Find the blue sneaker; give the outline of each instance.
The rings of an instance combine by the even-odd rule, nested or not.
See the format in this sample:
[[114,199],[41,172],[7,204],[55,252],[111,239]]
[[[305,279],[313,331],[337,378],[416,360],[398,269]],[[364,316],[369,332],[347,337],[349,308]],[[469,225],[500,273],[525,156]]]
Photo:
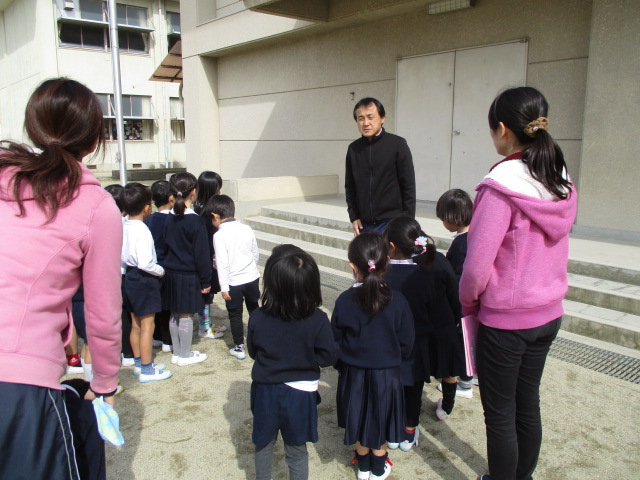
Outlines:
[[168,370],[154,368],[153,373],[149,374],[145,374],[141,373],[138,378],[140,383],[145,383],[164,380],[170,378],[172,375],[172,371]]
[[[166,369],[166,365],[161,363],[160,364],[152,363],[153,368],[158,370],[162,370]],[[133,370],[133,374],[136,375],[140,375],[142,367],[135,366]]]

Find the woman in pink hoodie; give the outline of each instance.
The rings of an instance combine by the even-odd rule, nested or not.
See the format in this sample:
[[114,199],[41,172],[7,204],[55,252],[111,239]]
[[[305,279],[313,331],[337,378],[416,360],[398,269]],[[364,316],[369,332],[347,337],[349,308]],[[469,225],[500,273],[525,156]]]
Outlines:
[[79,479],[60,379],[65,374],[66,359],[64,349],[72,334],[71,299],[82,281],[84,287],[87,335],[93,358],[93,378],[87,400],[100,394],[111,404],[116,390],[120,360],[120,332],[121,292],[120,254],[122,243],[122,220],[114,201],[80,160],[103,144],[103,113],[97,97],[86,87],[72,80],[61,78],[46,81],[37,88],[29,100],[25,113],[25,130],[40,154],[25,145],[10,142],[0,145],[0,310],[0,437],[0,478],[59,479]]
[[494,166],[478,186],[468,238],[468,251],[460,284],[460,297],[464,315],[476,315],[480,322],[476,351],[476,360],[486,427],[489,475],[482,475],[481,480],[530,480],[537,463],[542,436],[539,402],[539,387],[548,351],[559,329],[563,312],[562,301],[567,290],[567,273],[569,234],[576,215],[577,195],[568,176],[563,154],[548,132],[547,103],[543,95],[533,87],[508,89],[497,96],[489,110],[490,133],[498,153],[506,157]]

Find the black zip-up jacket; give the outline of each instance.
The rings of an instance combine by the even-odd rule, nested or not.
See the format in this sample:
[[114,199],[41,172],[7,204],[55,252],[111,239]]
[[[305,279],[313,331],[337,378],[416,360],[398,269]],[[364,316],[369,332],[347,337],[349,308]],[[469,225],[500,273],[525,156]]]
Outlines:
[[415,173],[411,153],[405,139],[382,129],[381,133],[370,141],[366,137],[362,137],[349,145],[346,157],[345,190],[348,213],[351,222],[359,219],[366,224],[376,224],[404,214],[415,218],[416,200]]

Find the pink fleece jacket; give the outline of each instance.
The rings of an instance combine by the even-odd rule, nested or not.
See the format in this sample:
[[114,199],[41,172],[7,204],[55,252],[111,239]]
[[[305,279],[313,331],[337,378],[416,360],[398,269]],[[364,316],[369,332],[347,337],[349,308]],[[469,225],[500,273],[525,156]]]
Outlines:
[[562,301],[567,290],[567,273],[569,234],[576,215],[577,195],[574,189],[564,201],[550,195],[542,185],[530,176],[525,164],[517,158],[498,165],[478,186],[468,238],[468,250],[460,283],[460,297],[464,315],[477,315],[481,323],[494,328],[510,330],[534,328],[561,316],[563,312]]
[[66,363],[64,348],[71,336],[71,299],[82,281],[84,287],[86,328],[93,359],[92,390],[105,394],[116,389],[120,364],[121,328],[120,254],[122,243],[122,222],[120,214],[111,196],[103,190],[93,174],[81,163],[82,175],[81,183],[72,202],[59,210],[54,220],[49,223],[34,201],[31,186],[24,181],[20,191],[26,213],[21,218],[9,184],[13,169],[7,168],[0,172],[0,310],[0,382],[26,384],[60,389],[60,378],[65,373]]

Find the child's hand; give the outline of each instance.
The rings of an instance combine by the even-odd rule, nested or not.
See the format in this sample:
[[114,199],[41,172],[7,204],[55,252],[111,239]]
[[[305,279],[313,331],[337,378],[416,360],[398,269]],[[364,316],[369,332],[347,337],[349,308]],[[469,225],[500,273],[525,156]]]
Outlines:
[[231,295],[230,297],[229,292],[221,292],[221,294],[224,300],[227,301],[231,301]]
[[201,293],[204,294],[206,294],[210,292],[211,288],[212,287],[206,287],[208,288],[201,289]]

